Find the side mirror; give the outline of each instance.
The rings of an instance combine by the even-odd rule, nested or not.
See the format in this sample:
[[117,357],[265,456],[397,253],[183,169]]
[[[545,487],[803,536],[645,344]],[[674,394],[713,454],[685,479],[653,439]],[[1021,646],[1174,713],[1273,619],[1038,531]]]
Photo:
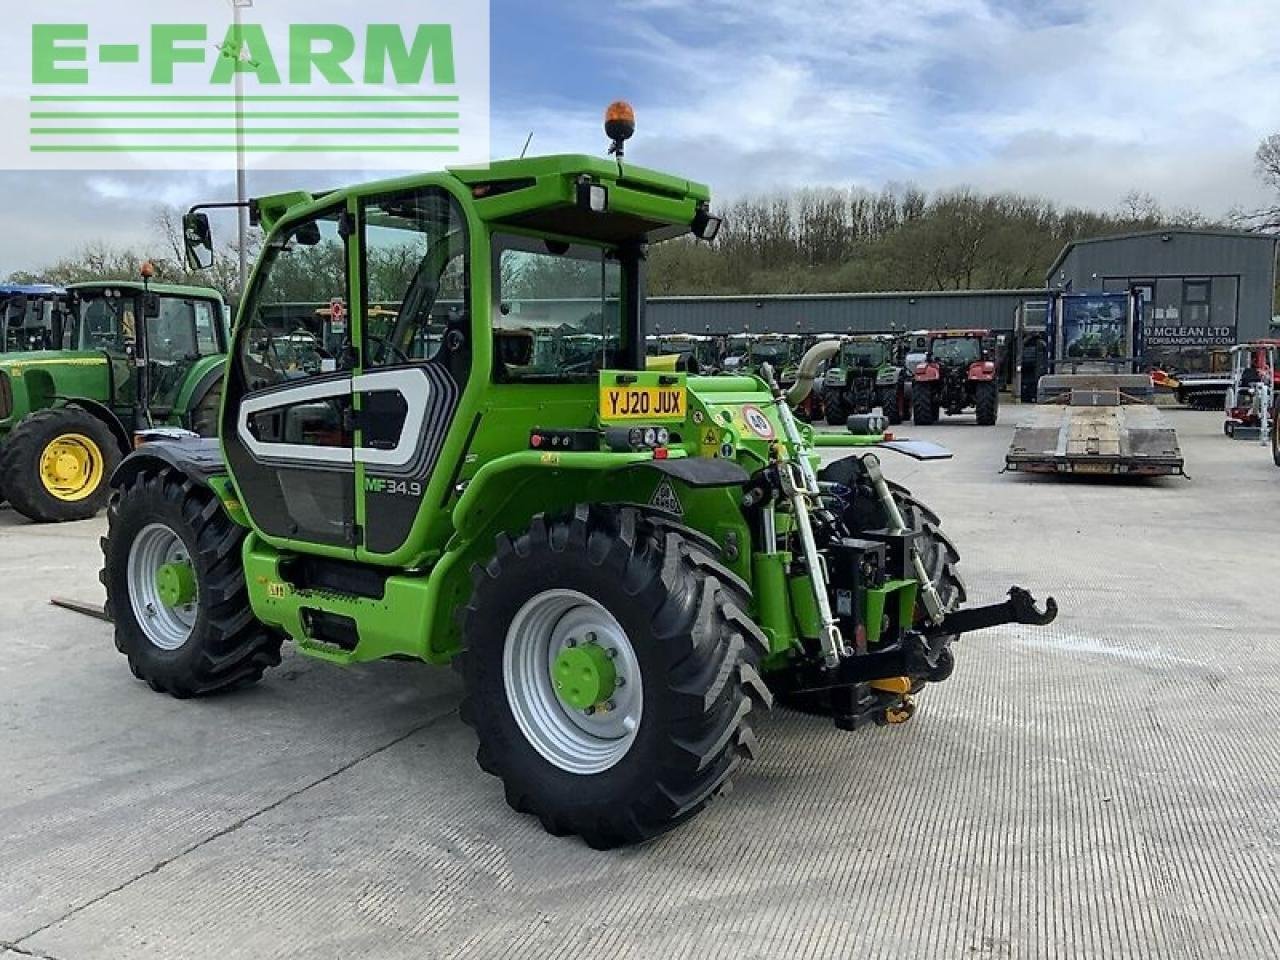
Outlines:
[[312,221],[299,226],[293,234],[293,242],[304,247],[316,247],[322,242],[321,228],[317,222]]
[[188,267],[193,270],[204,270],[212,267],[214,260],[213,242],[211,228],[208,216],[204,213],[188,213],[183,218],[184,243]]
[[152,293],[147,293],[144,297],[143,311],[145,319],[156,319],[160,317],[161,313],[161,301],[159,295]]

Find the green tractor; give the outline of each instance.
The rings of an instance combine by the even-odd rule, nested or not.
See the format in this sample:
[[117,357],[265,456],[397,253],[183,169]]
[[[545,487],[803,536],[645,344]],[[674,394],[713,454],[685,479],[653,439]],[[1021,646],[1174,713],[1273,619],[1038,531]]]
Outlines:
[[[506,161],[311,195],[294,193],[255,201],[267,241],[238,316],[221,411],[221,440],[147,443],[116,470],[102,574],[118,647],[135,675],[157,691],[188,699],[254,683],[279,662],[285,639],[302,654],[342,666],[392,658],[454,665],[465,689],[460,716],[478,735],[478,765],[503,782],[508,803],[557,835],[579,835],[598,849],[642,841],[690,818],[722,790],[757,747],[751,723],[778,696],[847,727],[909,718],[917,690],[952,674],[952,643],[960,634],[998,624],[1050,620],[1022,590],[1002,605],[966,611],[956,552],[929,509],[881,474],[876,436],[816,436],[789,413],[802,390],[784,395],[772,375],[703,377],[646,368],[645,263],[649,245],[691,235],[709,241],[719,228],[706,187],[624,162],[617,122],[616,160],[567,155]],[[286,371],[261,346],[262,322],[302,276],[316,284],[304,299],[351,304],[347,362]],[[531,332],[517,323],[532,274],[538,297],[581,301],[578,329],[598,345],[591,369],[536,358]],[[383,349],[366,334],[366,303],[401,303]],[[438,351],[422,361],[408,356],[420,329],[445,327]],[[861,449],[818,473],[819,447]],[[208,217],[198,208],[188,214],[188,237],[208,239]],[[799,381],[809,386],[823,357],[821,347],[805,359]],[[322,268],[342,247],[349,271],[337,277]],[[409,264],[400,274],[370,268],[386,261]],[[594,294],[583,297],[582,277],[595,277]]]
[[146,281],[75,284],[68,288],[68,309],[59,340],[67,349],[0,357],[0,497],[26,518],[39,522],[63,522],[92,518],[105,506],[110,494],[108,478],[135,444],[135,436],[161,427],[185,428],[207,437],[216,435],[227,335],[222,296],[210,289],[153,284]]
[[910,417],[909,379],[905,363],[907,337],[889,334],[851,335],[843,339],[837,356],[828,370],[824,382],[824,398],[827,422],[833,426],[844,426],[851,415],[868,413],[877,408],[881,408],[890,426],[899,424]]

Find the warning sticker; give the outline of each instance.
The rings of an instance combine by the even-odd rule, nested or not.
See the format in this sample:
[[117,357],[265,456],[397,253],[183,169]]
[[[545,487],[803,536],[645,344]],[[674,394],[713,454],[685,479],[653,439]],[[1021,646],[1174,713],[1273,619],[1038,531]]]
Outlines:
[[684,515],[683,507],[669,480],[663,478],[650,502],[650,506],[668,513],[680,516]]
[[719,432],[713,427],[706,427],[700,431],[700,440],[701,454],[706,457],[713,457],[717,455],[721,445],[721,440]]

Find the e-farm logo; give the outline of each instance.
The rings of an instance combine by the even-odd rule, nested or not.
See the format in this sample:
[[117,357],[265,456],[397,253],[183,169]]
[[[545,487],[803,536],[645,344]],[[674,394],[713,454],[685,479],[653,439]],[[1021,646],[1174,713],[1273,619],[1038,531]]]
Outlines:
[[[6,57],[0,63],[26,63],[23,85],[29,89],[20,123],[27,136],[0,149],[7,168],[227,168],[246,165],[277,169],[419,169],[425,166],[484,163],[489,159],[489,4],[367,0],[359,4],[329,0],[191,0],[183,3],[58,0],[34,6],[26,25],[24,58]],[[0,56],[12,52],[13,32],[0,41]],[[19,97],[5,96],[7,112],[17,111]],[[10,75],[3,86],[12,92],[18,78]]]

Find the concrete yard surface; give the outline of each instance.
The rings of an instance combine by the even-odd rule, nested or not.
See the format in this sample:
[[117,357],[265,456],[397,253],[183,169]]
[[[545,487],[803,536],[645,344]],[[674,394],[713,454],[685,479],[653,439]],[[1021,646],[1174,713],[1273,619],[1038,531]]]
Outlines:
[[886,471],[936,508],[961,551],[972,602],[998,602],[1012,583],[1058,599],[1063,613],[1051,628],[1005,627],[964,641],[954,678],[923,693],[916,718],[903,727],[842,734],[825,721],[777,710],[758,724],[762,754],[740,772],[733,792],[680,830],[641,848],[598,854],[575,840],[555,839],[505,805],[499,784],[474,765],[474,736],[457,719],[460,687],[450,671],[392,662],[343,671],[293,654],[258,687],[218,699],[177,703],[135,681],[113,646],[110,626],[48,606],[52,594],[100,601],[98,541],[106,521],[40,528],[0,509],[0,958],[72,960],[317,958],[990,958],[1267,958],[1280,956],[1280,636],[1280,475],[1265,448],[1223,438],[1220,415],[1172,411],[1192,478],[1120,483],[999,475],[1019,409],[1005,407],[998,428],[976,428],[970,415],[903,432],[954,448],[954,461],[922,465],[886,453]]

